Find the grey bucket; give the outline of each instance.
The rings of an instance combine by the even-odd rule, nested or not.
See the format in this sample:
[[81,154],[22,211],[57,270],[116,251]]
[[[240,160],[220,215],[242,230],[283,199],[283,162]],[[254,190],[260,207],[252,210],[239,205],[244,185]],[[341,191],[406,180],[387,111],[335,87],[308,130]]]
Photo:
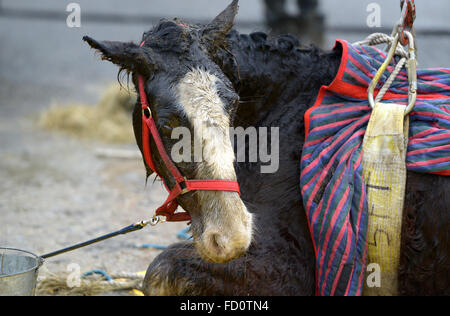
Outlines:
[[39,267],[43,264],[43,259],[33,253],[13,248],[0,248],[0,296],[31,296],[35,295],[35,291]]

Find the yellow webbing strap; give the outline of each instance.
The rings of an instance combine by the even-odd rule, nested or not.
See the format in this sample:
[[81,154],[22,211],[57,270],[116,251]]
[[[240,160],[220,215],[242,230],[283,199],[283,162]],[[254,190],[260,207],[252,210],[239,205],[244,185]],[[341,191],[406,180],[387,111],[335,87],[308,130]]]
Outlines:
[[365,136],[363,146],[363,165],[369,211],[368,246],[368,264],[378,264],[381,272],[380,287],[369,287],[366,281],[363,295],[397,295],[397,280],[400,252],[402,216],[406,183],[406,155],[408,139],[409,117],[405,115],[405,105],[377,103],[372,113]]

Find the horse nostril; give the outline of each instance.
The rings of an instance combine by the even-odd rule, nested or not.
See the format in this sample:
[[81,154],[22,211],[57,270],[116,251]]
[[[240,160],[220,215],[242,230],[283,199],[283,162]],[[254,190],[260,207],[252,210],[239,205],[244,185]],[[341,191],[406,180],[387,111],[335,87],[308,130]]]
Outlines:
[[196,246],[202,256],[202,258],[209,262],[224,264],[244,254],[247,249],[248,249],[250,241],[245,234],[236,233],[235,235],[230,236],[216,228],[217,229],[207,229],[203,234]]
[[221,254],[225,251],[227,242],[225,237],[221,234],[217,232],[211,232],[206,235],[206,240],[207,244],[211,250],[213,250],[216,254],[220,255]]

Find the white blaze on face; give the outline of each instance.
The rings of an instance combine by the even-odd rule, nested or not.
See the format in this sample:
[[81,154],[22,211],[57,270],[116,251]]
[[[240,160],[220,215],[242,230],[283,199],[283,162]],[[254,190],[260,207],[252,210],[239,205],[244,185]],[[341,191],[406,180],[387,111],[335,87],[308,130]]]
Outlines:
[[[224,105],[218,93],[216,84],[219,80],[216,76],[199,69],[190,71],[179,83],[177,89],[178,100],[182,110],[194,128],[194,156],[200,151],[201,157],[197,162],[196,179],[205,179],[236,180],[234,165],[235,157],[230,138],[230,121]],[[253,226],[252,217],[237,192],[213,191],[196,191],[196,196],[201,207],[204,226],[203,231],[199,231],[196,237],[196,246],[202,257],[217,263],[225,263],[242,255],[248,248],[252,239],[252,230]],[[195,222],[192,226],[195,237]]]
[[235,155],[231,146],[230,135],[230,124],[229,115],[226,113],[224,104],[218,94],[216,84],[219,80],[216,76],[200,69],[196,69],[187,73],[177,86],[177,92],[182,110],[184,112],[194,128],[194,152],[198,163],[197,177],[228,180],[236,180],[234,165]]

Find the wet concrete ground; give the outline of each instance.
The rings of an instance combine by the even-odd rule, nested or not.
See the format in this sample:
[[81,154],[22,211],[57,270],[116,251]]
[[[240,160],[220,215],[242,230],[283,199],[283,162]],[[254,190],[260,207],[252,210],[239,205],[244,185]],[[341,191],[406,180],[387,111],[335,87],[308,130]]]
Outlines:
[[[0,245],[19,248],[42,254],[115,230],[132,223],[152,216],[154,208],[165,199],[165,192],[159,183],[145,187],[145,176],[141,160],[102,159],[94,155],[98,147],[113,147],[135,149],[135,144],[114,146],[92,141],[84,141],[41,130],[36,125],[36,116],[54,102],[95,104],[106,87],[116,79],[117,67],[99,60],[80,38],[87,33],[97,39],[131,40],[138,41],[143,31],[149,29],[151,23],[129,23],[123,24],[82,21],[82,28],[67,28],[65,20],[22,18],[0,15]],[[64,271],[71,262],[79,264],[82,272],[94,269],[103,269],[113,272],[125,270],[131,272],[143,271],[160,251],[135,249],[134,244],[151,243],[166,245],[177,241],[176,233],[186,224],[167,224],[115,239],[49,260],[41,270]],[[152,17],[165,17],[180,16],[195,20],[211,19],[229,2],[204,0],[188,1],[167,0],[161,1],[88,1],[78,1],[84,11],[128,15],[145,13]],[[353,42],[368,36],[365,32],[338,33],[333,31],[333,26],[348,25],[361,29],[365,27],[367,1],[346,0],[338,1],[327,0],[322,3],[322,9],[327,14],[328,32],[325,44],[330,47],[336,38],[343,38]],[[450,66],[448,54],[450,47],[450,37],[418,35],[420,63],[422,67]],[[450,6],[447,0],[418,1],[418,26],[425,29],[450,30],[448,15]],[[256,0],[242,0],[238,28],[243,32],[265,30],[262,21],[262,3]],[[3,0],[3,8],[26,10],[48,10],[65,11],[65,1],[23,1]],[[398,7],[390,1],[379,1],[383,9],[382,22],[384,27],[390,27],[398,18]]]

